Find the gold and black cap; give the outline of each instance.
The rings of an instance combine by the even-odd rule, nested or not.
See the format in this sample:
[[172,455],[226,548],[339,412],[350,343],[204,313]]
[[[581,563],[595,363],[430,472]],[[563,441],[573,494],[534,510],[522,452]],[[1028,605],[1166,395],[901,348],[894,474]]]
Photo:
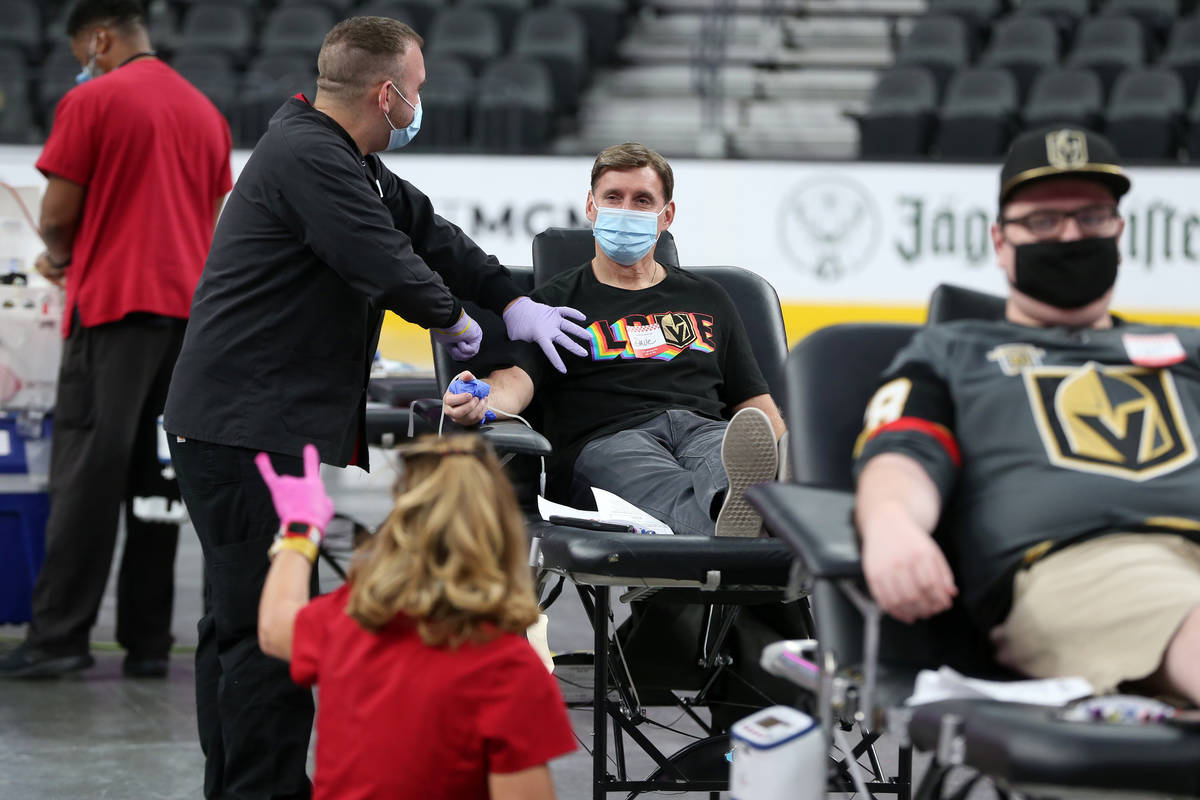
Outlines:
[[1108,139],[1092,131],[1082,128],[1056,126],[1021,133],[1013,142],[1001,171],[1000,182],[1000,207],[1004,205],[1015,190],[1043,179],[1066,176],[1096,181],[1106,186],[1117,201],[1129,190],[1131,183],[1121,167],[1116,149]]

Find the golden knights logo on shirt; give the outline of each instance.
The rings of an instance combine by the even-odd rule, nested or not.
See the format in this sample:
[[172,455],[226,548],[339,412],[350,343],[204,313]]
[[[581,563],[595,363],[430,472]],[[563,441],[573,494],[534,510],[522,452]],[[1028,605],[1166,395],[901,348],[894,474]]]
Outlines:
[[1080,367],[1034,366],[1024,370],[1025,385],[1043,445],[1052,464],[1069,469],[1097,473],[1139,482],[1177,470],[1195,460],[1196,447],[1184,416],[1172,376],[1168,371],[1134,366],[1107,366],[1091,362]]

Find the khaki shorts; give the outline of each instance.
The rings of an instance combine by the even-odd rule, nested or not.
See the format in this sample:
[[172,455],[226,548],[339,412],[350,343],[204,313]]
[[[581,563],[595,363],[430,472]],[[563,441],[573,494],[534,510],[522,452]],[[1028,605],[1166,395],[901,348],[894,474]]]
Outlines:
[[1069,546],[1018,572],[1014,581],[1013,606],[1007,619],[990,633],[1000,662],[1031,677],[1084,676],[1100,692],[1114,691],[1121,682],[1143,679],[1158,669],[1170,640],[1190,611],[1200,605],[1200,545],[1173,534],[1113,534]]

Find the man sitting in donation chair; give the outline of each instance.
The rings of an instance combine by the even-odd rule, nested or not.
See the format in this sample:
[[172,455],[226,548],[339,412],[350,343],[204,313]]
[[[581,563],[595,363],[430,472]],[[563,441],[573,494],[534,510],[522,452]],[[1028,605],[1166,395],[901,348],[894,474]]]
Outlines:
[[593,167],[585,211],[595,233],[595,258],[534,290],[539,297],[555,297],[586,315],[584,325],[592,337],[587,354],[562,374],[541,368],[532,350],[519,351],[515,365],[488,374],[489,396],[447,392],[443,399],[447,415],[462,426],[478,424],[490,408],[502,415],[521,414],[537,394],[554,451],[550,473],[552,493],[586,498],[593,486],[613,492],[683,534],[757,536],[762,523],[741,497],[745,487],[777,477],[776,439],[784,432],[782,419],[755,361],[741,319],[727,293],[714,282],[654,260],[655,242],[674,220],[673,173],[664,158],[640,145],[623,143],[600,152]]
[[[772,702],[760,680],[795,695],[757,667],[757,651],[765,640],[807,632],[806,617],[796,604],[782,604],[789,559],[785,544],[760,537],[761,520],[742,498],[747,486],[775,479],[778,471],[777,438],[784,428],[764,372],[781,385],[786,342],[776,294],[759,276],[733,267],[678,268],[672,240],[662,235],[674,217],[673,174],[663,157],[639,145],[625,144],[604,150],[595,162],[585,208],[594,230],[547,230],[534,242],[535,295],[562,296],[566,304],[583,312],[591,340],[586,357],[569,361],[564,375],[541,369],[520,347],[509,364],[478,370],[490,389],[486,397],[451,391],[442,398],[447,416],[463,425],[478,424],[490,409],[502,420],[537,401],[546,435],[553,444],[546,495],[582,507],[592,486],[609,490],[669,525],[676,535],[665,537],[536,526],[541,566],[589,588],[587,599],[596,629],[596,653],[617,653],[613,682],[630,677],[637,688],[623,696],[624,714],[606,698],[609,658],[596,658],[596,792],[637,790],[619,762],[617,779],[605,781],[605,713],[644,748],[649,742],[632,730],[654,690],[700,691],[713,714],[712,730],[718,733],[749,710]],[[633,616],[616,642],[609,640],[609,585],[641,586],[634,594],[653,598],[633,605]],[[682,776],[654,756],[663,773],[645,788],[678,788]],[[759,591],[745,610],[725,592],[733,584],[752,584]],[[714,741],[713,773],[726,772],[727,741]],[[742,320],[748,313],[761,341],[748,336]],[[692,782],[695,788],[722,789],[722,780]]]
[[[793,486],[751,491],[771,530],[791,541],[817,580],[838,583],[854,598],[854,578],[862,574],[877,608],[859,594],[854,602],[867,613],[867,652],[876,648],[884,663],[904,631],[885,623],[880,643],[879,610],[911,626],[911,638],[965,610],[955,641],[932,641],[940,651],[953,650],[974,634],[1000,666],[1027,678],[1085,677],[1097,695],[1120,691],[1200,701],[1200,472],[1192,430],[1200,423],[1200,330],[1124,323],[1109,314],[1124,225],[1116,206],[1130,186],[1110,142],[1088,130],[1062,129],[1028,132],[1015,140],[1001,173],[1000,212],[991,232],[998,262],[1010,285],[1003,320],[959,320],[918,329],[891,362],[869,404],[855,450],[854,519],[862,549],[860,563],[842,517],[852,503],[827,490]],[[1063,787],[1200,795],[1200,737],[1182,725],[1111,726],[1067,721],[1075,715],[1007,703],[951,701],[916,707],[893,718],[904,742],[936,753],[927,792],[940,791],[946,768],[962,763],[994,778],[1000,786],[1044,793]],[[867,717],[878,672],[872,653],[854,653],[815,589],[825,699]],[[1134,720],[1185,719],[1167,705],[1116,698],[1089,702],[1090,717],[1131,716]],[[846,703],[845,667],[860,654],[865,660],[865,703]],[[797,504],[825,504],[817,515],[796,512]]]

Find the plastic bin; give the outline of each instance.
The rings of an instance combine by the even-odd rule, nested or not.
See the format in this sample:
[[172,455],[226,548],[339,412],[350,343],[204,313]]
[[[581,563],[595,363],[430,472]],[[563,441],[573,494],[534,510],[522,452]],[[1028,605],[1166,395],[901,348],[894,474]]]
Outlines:
[[49,509],[49,500],[46,488],[50,439],[50,418],[35,420],[5,414],[0,416],[0,624],[18,624],[28,622],[31,617],[31,598],[35,579],[44,559],[44,538]]

